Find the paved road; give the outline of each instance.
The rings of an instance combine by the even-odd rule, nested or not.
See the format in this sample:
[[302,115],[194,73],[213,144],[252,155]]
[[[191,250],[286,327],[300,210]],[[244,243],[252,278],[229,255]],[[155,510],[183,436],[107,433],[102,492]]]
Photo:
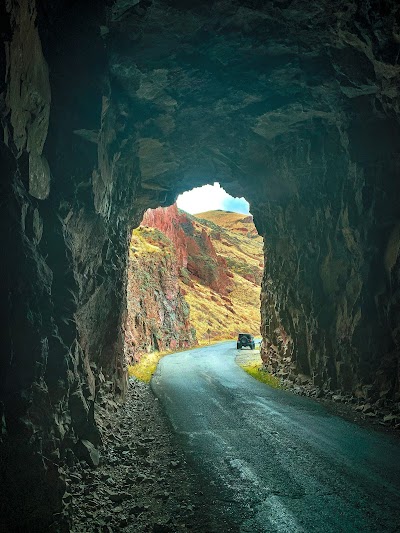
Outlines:
[[[152,382],[153,390],[159,398],[194,467],[201,473],[202,487],[212,495],[213,503],[220,506],[209,510],[212,531],[269,532],[400,532],[400,441],[387,435],[363,429],[330,414],[317,402],[267,387],[247,375],[235,362],[236,350],[235,343],[230,342],[167,356],[162,359]],[[221,507],[225,512],[226,527],[217,524]]]

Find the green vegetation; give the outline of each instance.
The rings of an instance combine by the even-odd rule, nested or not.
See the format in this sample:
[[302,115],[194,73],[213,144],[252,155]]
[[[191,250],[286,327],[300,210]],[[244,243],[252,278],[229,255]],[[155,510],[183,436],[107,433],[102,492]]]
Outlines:
[[282,386],[279,379],[265,371],[261,369],[259,361],[249,361],[240,365],[243,370],[244,370],[254,378],[263,383],[273,388],[279,389],[283,387]]
[[166,255],[170,255],[172,252],[172,244],[169,238],[159,230],[155,228],[145,227],[142,226],[133,230],[131,239],[130,252],[132,258],[145,255],[145,254],[154,253]]
[[180,269],[180,279],[186,284],[190,284],[191,282],[191,278],[190,274],[187,269],[188,268],[182,267]]

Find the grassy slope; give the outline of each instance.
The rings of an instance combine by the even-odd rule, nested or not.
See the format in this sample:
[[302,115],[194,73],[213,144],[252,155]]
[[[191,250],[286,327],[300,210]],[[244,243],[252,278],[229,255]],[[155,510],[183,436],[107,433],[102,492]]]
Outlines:
[[[257,235],[253,224],[244,224],[242,220],[248,218],[244,215],[220,211],[211,211],[191,217],[199,228],[205,228],[212,240],[217,253],[226,259],[233,275],[234,287],[228,298],[230,302],[223,298],[219,294],[204,286],[194,280],[194,288],[182,285],[186,293],[185,297],[191,308],[190,313],[191,321],[197,332],[197,337],[200,343],[208,339],[208,329],[212,339],[234,338],[239,331],[247,331],[258,335],[260,324],[260,282],[263,266],[263,239]],[[244,278],[245,274],[258,277],[255,282]]]
[[207,223],[211,223],[211,228],[215,225],[224,230],[221,241],[212,240],[217,252],[227,258],[242,264],[243,266],[252,267],[258,271],[262,276],[263,266],[263,239],[259,236],[253,223],[243,223],[242,221],[248,219],[246,215],[221,211],[209,211],[209,212],[197,214],[196,218]]
[[[181,280],[181,288],[185,295],[185,299],[190,306],[190,320],[197,333],[197,338],[200,344],[209,341],[209,330],[211,340],[219,340],[236,337],[238,332],[243,331],[258,335],[260,324],[260,282],[262,271],[262,260],[263,239],[257,235],[253,224],[245,224],[241,221],[249,217],[243,215],[221,211],[213,211],[194,216],[187,215],[200,233],[204,228],[212,239],[216,252],[227,260],[229,268],[233,275],[234,289],[226,298],[202,284],[195,278],[191,277],[192,288]],[[139,228],[133,232],[130,250],[131,257],[139,258],[142,254],[156,254],[171,253],[171,242],[159,230],[152,228]],[[251,281],[242,277],[246,275],[259,276],[259,280]]]

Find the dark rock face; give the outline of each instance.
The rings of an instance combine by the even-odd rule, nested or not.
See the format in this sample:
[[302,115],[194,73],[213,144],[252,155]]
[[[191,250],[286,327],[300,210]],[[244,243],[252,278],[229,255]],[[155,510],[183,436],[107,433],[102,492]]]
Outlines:
[[[8,81],[2,89],[2,123],[5,141],[1,143],[2,167],[2,236],[6,254],[1,298],[5,323],[1,367],[1,477],[2,481],[1,524],[37,532],[53,522],[53,513],[61,511],[61,497],[64,490],[61,467],[67,457],[82,457],[80,441],[90,441],[95,447],[100,439],[94,415],[94,406],[103,375],[113,382],[116,396],[123,394],[126,379],[123,369],[123,343],[121,315],[124,309],[125,285],[124,273],[128,242],[128,224],[136,223],[131,201],[140,177],[134,173],[135,159],[127,157],[120,161],[121,150],[133,151],[129,143],[122,148],[116,138],[114,106],[110,101],[105,77],[106,59],[98,33],[99,13],[92,12],[84,23],[81,14],[65,5],[62,10],[43,3],[38,14],[34,1],[7,5],[10,11],[1,15],[2,24],[8,21],[6,48],[1,50],[2,79]],[[75,133],[83,129],[96,133],[96,144]],[[66,30],[65,17],[69,20]]]
[[250,202],[256,225],[266,242],[266,269],[263,282],[262,311],[265,360],[278,363],[283,354],[292,358],[296,370],[313,377],[316,384],[349,390],[364,382],[393,397],[399,394],[400,291],[399,118],[399,6],[397,1],[287,2],[221,1],[187,4],[171,1],[82,3],[25,0],[0,6],[0,22],[5,45],[0,52],[0,104],[3,138],[1,144],[3,266],[1,293],[5,328],[0,373],[2,486],[10,489],[1,499],[3,522],[30,530],[45,528],[61,508],[61,468],[66,458],[100,439],[93,410],[103,382],[112,383],[116,396],[124,393],[122,318],[125,307],[125,277],[129,230],[138,223],[145,208],[172,204],[177,193],[216,179],[233,195],[244,195]]

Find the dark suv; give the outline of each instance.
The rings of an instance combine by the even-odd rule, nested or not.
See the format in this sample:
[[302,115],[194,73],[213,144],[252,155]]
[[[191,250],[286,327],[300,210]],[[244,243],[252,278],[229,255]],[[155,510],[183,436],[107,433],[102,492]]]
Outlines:
[[241,349],[244,347],[250,347],[253,351],[255,348],[255,343],[254,336],[248,333],[239,333],[237,341],[237,349]]

